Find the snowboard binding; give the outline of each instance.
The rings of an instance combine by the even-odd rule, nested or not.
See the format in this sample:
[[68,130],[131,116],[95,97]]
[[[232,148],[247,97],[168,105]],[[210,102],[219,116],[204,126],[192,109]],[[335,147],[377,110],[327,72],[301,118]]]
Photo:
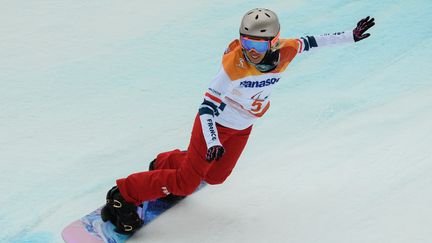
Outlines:
[[126,202],[121,195],[119,190],[117,186],[115,186],[108,191],[106,198],[106,205],[102,208],[101,213],[102,220],[105,222],[109,221],[116,227],[115,231],[121,234],[130,235],[137,231],[142,226],[144,222],[139,216],[137,212],[137,206],[131,203]]

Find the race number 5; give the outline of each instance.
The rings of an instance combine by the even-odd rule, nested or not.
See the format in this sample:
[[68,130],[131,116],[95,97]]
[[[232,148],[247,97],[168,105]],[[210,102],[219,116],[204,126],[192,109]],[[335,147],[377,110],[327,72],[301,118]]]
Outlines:
[[256,107],[251,110],[251,111],[255,112],[259,112],[262,108],[263,100],[257,100],[259,99],[255,100],[254,101],[252,104],[253,107]]

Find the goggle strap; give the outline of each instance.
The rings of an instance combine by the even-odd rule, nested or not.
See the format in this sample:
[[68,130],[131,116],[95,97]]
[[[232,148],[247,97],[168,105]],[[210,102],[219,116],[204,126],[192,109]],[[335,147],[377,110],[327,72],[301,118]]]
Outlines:
[[278,34],[272,39],[270,43],[271,43],[271,46],[274,46],[277,42],[278,41],[280,36],[280,32],[278,32]]

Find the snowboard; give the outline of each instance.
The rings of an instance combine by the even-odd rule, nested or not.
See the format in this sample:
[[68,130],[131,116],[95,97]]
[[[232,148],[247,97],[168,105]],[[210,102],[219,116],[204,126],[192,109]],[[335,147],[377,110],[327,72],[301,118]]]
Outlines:
[[[62,238],[67,243],[125,243],[130,236],[117,233],[113,224],[109,222],[103,222],[101,215],[102,206],[91,212],[80,219],[73,222],[64,228],[62,232]],[[184,199],[169,201],[161,199],[150,201],[145,201],[142,205],[137,208],[137,213],[144,222],[143,227],[144,227],[166,211],[176,205],[180,201],[184,200]],[[195,192],[204,187],[207,184],[203,181]]]

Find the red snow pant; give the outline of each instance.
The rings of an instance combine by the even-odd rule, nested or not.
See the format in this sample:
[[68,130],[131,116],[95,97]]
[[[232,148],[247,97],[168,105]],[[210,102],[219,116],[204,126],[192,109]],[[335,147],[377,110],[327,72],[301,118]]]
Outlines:
[[203,180],[209,184],[222,184],[231,173],[245,146],[253,126],[251,126],[243,130],[237,130],[229,128],[216,124],[220,141],[225,149],[225,154],[217,161],[210,162],[206,161],[207,146],[203,135],[201,123],[198,115],[196,115],[189,146],[187,151],[181,151],[177,149],[172,151],[161,153],[157,156],[154,170],[145,172],[134,173],[125,178],[116,180],[121,194],[126,201],[138,205],[145,201],[152,200],[163,197],[171,193],[175,195],[184,196],[188,195],[194,192],[201,182]]

